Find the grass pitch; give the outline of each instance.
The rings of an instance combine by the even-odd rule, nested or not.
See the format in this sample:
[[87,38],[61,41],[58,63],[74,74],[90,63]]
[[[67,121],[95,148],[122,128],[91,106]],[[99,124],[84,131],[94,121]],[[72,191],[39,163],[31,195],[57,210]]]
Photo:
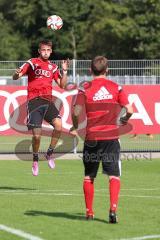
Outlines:
[[[72,239],[83,240],[94,240],[101,239],[108,240],[129,239],[135,237],[158,235],[160,236],[160,210],[159,206],[160,202],[160,160],[141,160],[139,161],[131,160],[122,162],[122,186],[118,212],[119,223],[115,225],[108,224],[108,211],[109,205],[108,182],[107,177],[101,174],[101,166],[95,184],[95,198],[94,202],[95,220],[87,222],[85,219],[85,209],[82,186],[83,176],[83,166],[81,160],[57,160],[55,169],[51,171],[48,167],[46,162],[40,162],[40,173],[38,177],[31,176],[31,161],[0,161],[0,224],[29,233],[42,239],[47,240],[68,240]],[[0,239],[5,240],[13,240],[26,239],[0,230]],[[160,239],[160,238],[151,238],[153,239]]]
[[[137,138],[133,138],[132,135],[128,134],[129,135],[124,135],[120,137],[121,145],[121,150],[126,151],[160,151],[160,134],[156,134],[151,138],[146,135],[138,135]],[[32,136],[30,135],[22,135],[20,136],[0,136],[0,153],[8,153],[27,152],[31,152],[31,142]],[[70,135],[66,136],[62,135],[60,139],[56,148],[57,153],[58,152],[73,152],[74,145],[74,141],[73,137],[69,136]],[[41,152],[45,152],[47,149],[50,143],[50,137],[42,136],[40,150]],[[81,153],[83,146],[83,140],[81,139],[80,138],[77,147],[77,151]]]

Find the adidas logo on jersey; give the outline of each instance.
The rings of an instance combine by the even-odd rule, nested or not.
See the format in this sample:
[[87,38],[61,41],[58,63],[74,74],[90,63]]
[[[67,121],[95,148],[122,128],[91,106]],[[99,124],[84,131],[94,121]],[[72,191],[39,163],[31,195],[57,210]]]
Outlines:
[[93,101],[96,101],[106,99],[112,99],[113,97],[113,95],[109,93],[107,89],[103,86],[104,87],[101,87],[99,91],[96,93],[95,94],[93,97]]

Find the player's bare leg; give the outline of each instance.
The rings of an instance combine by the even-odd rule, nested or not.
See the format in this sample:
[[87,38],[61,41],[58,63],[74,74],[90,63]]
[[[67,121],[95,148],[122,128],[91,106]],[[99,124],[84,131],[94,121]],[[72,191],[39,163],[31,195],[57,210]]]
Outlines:
[[135,135],[131,136],[131,138],[137,139],[137,134],[133,134]]
[[93,207],[94,191],[94,178],[92,178],[89,176],[85,176],[84,178],[83,187],[85,200],[86,210],[86,219],[89,220],[93,220],[94,216]]
[[118,221],[117,215],[116,214],[118,203],[120,188],[120,177],[112,176],[109,177],[109,182],[110,198],[110,202],[109,219],[109,223],[117,223]]
[[54,150],[59,139],[61,134],[62,124],[61,120],[60,118],[56,118],[54,119],[53,119],[52,123],[54,127],[54,129],[52,133],[52,136],[50,145],[47,151],[47,154],[45,156],[48,161],[48,163],[49,167],[53,169],[55,166],[53,155]]
[[153,135],[151,134],[145,134],[151,139],[153,139]]
[[53,131],[52,135],[51,142],[50,146],[54,149],[60,137],[62,128],[62,122],[60,118],[55,118],[53,121],[54,130]]
[[33,159],[32,172],[34,176],[37,176],[39,171],[38,166],[38,162],[39,158],[38,153],[40,145],[41,135],[41,128],[34,128],[32,131],[33,136],[32,139],[32,143],[33,155]]

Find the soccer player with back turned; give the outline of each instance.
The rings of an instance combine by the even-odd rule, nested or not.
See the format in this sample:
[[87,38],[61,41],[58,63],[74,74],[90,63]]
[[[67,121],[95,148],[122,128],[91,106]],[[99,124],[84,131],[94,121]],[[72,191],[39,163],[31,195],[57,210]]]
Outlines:
[[86,207],[86,217],[88,220],[94,218],[93,204],[94,192],[94,180],[96,177],[100,161],[102,162],[103,173],[109,175],[109,183],[110,199],[109,220],[110,223],[117,223],[118,221],[116,212],[117,208],[120,189],[120,177],[121,173],[120,162],[120,146],[118,133],[117,129],[119,129],[116,123],[116,121],[123,106],[126,110],[126,115],[120,118],[120,124],[126,124],[133,112],[132,106],[130,105],[122,87],[106,78],[106,75],[108,71],[108,63],[106,58],[102,56],[96,56],[91,63],[91,70],[93,77],[92,83],[84,84],[84,89],[79,90],[73,112],[72,116],[73,126],[70,130],[71,134],[76,135],[76,129],[78,129],[78,124],[79,116],[82,114],[83,106],[85,106],[87,121],[86,132],[83,153],[83,160],[85,171],[85,175],[83,183],[83,187]]
[[52,41],[44,40],[39,43],[39,50],[38,48],[39,57],[30,59],[14,72],[13,76],[13,80],[17,80],[24,75],[28,75],[28,102],[27,106],[28,112],[28,118],[27,125],[29,130],[32,130],[33,138],[32,136],[33,159],[32,172],[34,176],[37,176],[39,171],[38,163],[39,157],[38,153],[40,145],[41,134],[42,130],[41,128],[43,119],[45,120],[54,127],[53,131],[50,145],[45,156],[48,162],[48,166],[53,169],[55,166],[53,154],[54,149],[60,136],[62,124],[61,119],[59,112],[54,103],[52,96],[52,81],[55,81],[61,88],[65,87],[67,80],[68,60],[62,60],[62,76],[59,70],[57,65],[48,60],[52,52]]

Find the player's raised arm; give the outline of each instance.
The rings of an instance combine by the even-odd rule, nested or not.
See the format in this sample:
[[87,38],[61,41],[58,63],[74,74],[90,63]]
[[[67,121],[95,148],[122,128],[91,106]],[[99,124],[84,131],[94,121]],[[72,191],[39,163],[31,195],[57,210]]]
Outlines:
[[62,75],[57,81],[58,84],[60,88],[65,88],[66,84],[67,84],[67,80],[68,76],[67,75],[69,64],[69,60],[68,59],[66,60],[62,60],[61,64],[62,68]]
[[23,75],[22,71],[23,70],[19,68],[17,69],[16,69],[13,75],[13,80],[17,80]]
[[17,80],[27,73],[28,70],[30,66],[30,64],[32,64],[30,60],[28,60],[28,61],[21,66],[21,67],[16,69],[13,75],[13,80]]

